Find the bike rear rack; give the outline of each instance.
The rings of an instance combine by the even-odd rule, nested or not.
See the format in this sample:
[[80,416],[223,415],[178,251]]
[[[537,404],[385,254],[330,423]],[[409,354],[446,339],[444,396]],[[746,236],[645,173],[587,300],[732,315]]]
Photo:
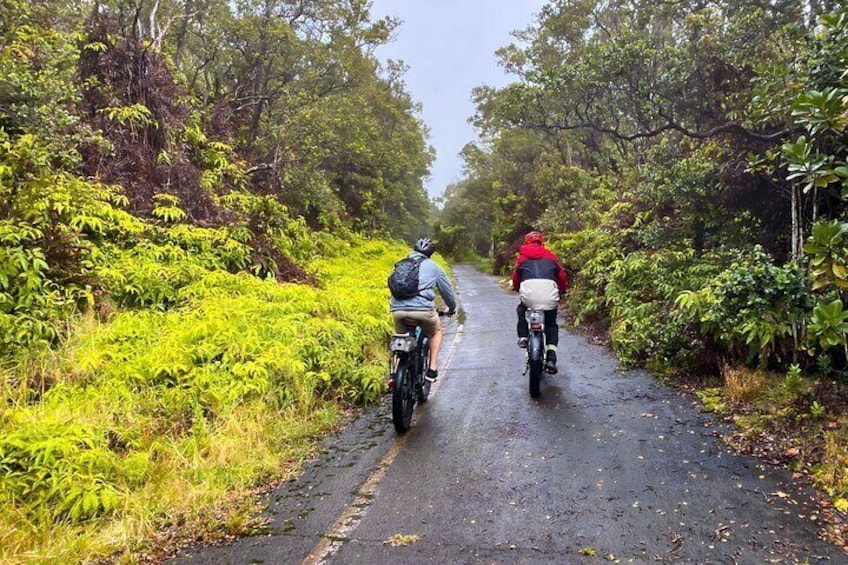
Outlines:
[[396,351],[400,351],[408,353],[412,352],[416,346],[416,338],[414,335],[406,334],[396,334],[391,337],[390,350],[394,352]]

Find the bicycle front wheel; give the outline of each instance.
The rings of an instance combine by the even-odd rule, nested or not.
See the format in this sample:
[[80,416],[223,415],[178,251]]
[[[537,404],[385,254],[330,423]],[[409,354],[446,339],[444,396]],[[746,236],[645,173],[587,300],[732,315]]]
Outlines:
[[404,360],[398,364],[394,377],[394,383],[392,397],[392,417],[394,426],[398,434],[404,433],[410,428],[415,400],[414,393],[414,385],[410,374],[408,361]]

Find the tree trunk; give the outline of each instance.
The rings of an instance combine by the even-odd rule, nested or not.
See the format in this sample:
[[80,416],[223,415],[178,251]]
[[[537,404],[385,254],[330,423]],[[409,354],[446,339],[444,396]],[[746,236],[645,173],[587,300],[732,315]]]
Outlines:
[[791,240],[791,255],[794,260],[799,261],[800,257],[800,241],[801,237],[800,232],[800,223],[798,186],[794,183],[790,186],[791,194],[791,232],[790,236]]
[[813,199],[812,203],[813,207],[812,212],[811,225],[817,221],[818,213],[818,200],[817,189],[815,186],[812,191]]
[[160,3],[160,0],[155,0],[149,15],[148,33],[150,34],[150,40],[154,42],[157,50],[161,50],[161,38],[158,32],[157,15]]
[[255,103],[252,113],[248,147],[252,148],[259,135],[259,130],[261,122],[261,117],[264,107],[265,97],[265,75],[264,70],[265,60],[265,56],[268,50],[267,31],[268,24],[272,15],[272,2],[269,0],[265,3],[260,29],[260,33],[258,51],[258,56],[254,57],[252,72],[252,94],[255,99]]
[[176,35],[176,43],[174,59],[174,63],[177,68],[179,68],[181,63],[185,46],[185,40],[187,33],[188,23],[193,6],[192,0],[186,0],[184,6],[183,17],[177,30]]

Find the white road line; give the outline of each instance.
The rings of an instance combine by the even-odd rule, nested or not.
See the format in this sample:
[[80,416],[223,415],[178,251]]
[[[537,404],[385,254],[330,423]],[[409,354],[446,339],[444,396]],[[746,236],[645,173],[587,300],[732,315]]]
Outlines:
[[372,473],[360,487],[352,500],[327,533],[325,533],[307,557],[303,560],[302,565],[318,565],[323,563],[333,555],[342,545],[349,535],[360,523],[367,507],[371,504],[376,488],[405,442],[407,436],[398,436],[387,453],[380,462],[377,469]]

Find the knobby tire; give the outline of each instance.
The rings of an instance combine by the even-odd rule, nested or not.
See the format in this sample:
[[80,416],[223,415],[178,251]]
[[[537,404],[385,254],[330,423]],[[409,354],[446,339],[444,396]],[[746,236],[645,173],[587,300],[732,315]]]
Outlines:
[[538,398],[540,395],[540,386],[543,369],[543,363],[541,360],[537,361],[530,360],[529,363],[529,393],[532,398]]
[[409,364],[408,360],[403,360],[398,364],[394,379],[394,385],[392,395],[392,417],[394,426],[398,434],[403,434],[410,428],[415,400],[412,379],[409,373]]
[[529,393],[532,398],[538,398],[540,395],[540,385],[543,372],[544,359],[543,348],[543,341],[541,336],[531,334],[528,346],[529,385]]

